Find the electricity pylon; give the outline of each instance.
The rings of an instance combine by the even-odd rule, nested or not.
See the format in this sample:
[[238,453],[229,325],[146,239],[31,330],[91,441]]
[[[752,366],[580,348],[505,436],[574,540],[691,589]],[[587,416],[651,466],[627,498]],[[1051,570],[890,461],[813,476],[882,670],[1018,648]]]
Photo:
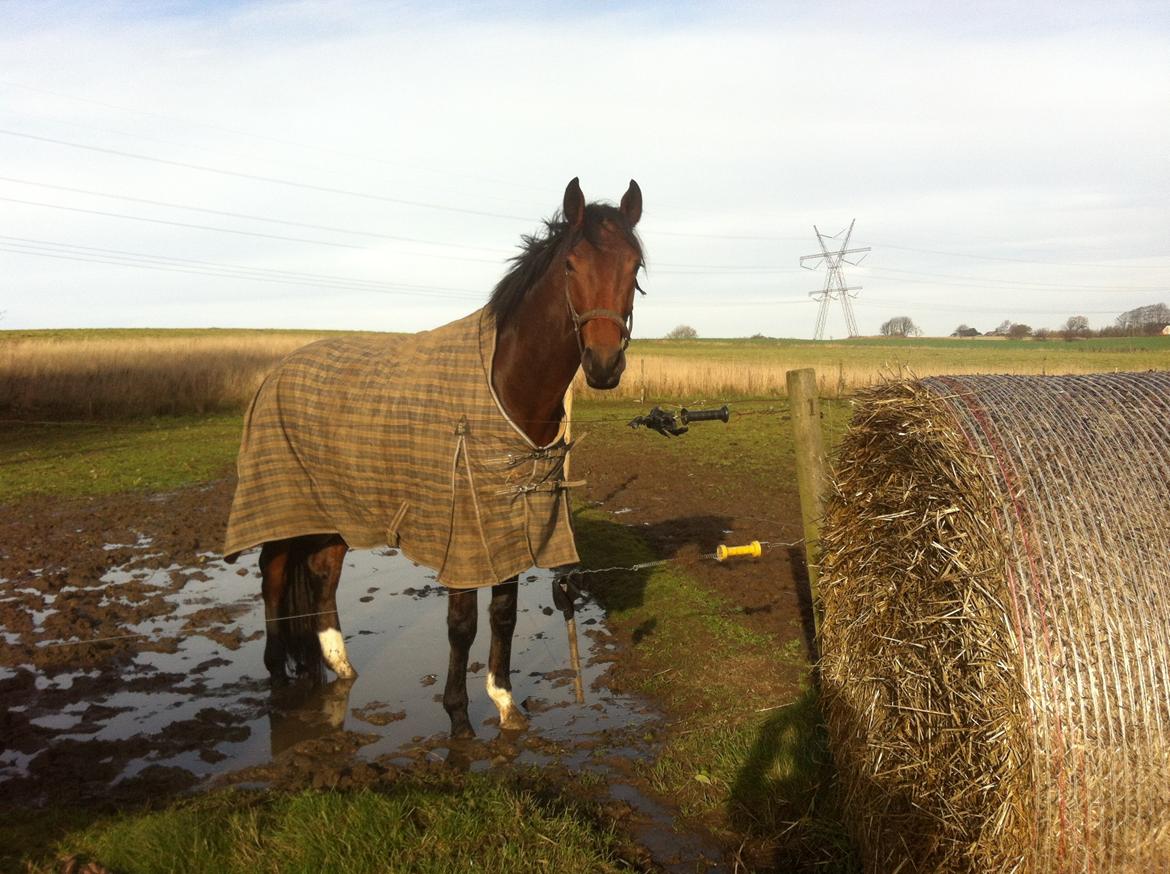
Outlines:
[[[850,337],[858,336],[859,332],[850,301],[862,287],[846,287],[842,264],[857,266],[872,247],[849,249],[848,245],[855,222],[854,218],[849,227],[831,236],[824,235],[813,225],[822,250],[820,254],[807,255],[800,258],[801,267],[812,270],[818,267],[818,263],[806,264],[805,261],[824,262],[827,267],[826,281],[823,289],[808,294],[820,303],[817,318],[814,339],[822,340],[831,300],[840,299]],[[831,252],[826,244],[826,240],[838,239],[843,232],[845,236],[840,249]],[[861,253],[862,257],[853,262],[844,256]]]

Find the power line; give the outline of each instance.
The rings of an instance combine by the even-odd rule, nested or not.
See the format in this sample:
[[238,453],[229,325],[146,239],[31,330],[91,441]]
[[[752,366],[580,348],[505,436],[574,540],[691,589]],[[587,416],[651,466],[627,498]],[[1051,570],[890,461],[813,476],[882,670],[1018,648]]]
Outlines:
[[724,234],[717,234],[686,232],[676,232],[656,230],[648,233],[648,236],[664,236],[687,237],[710,239],[739,240],[747,241],[776,242],[780,241],[799,242],[805,238],[771,236]]
[[[881,247],[896,250],[983,260],[1030,264],[1053,267],[1086,267],[1116,269],[1170,269],[1170,265],[1144,265],[1106,264],[1098,262],[1057,262],[997,256],[978,255],[967,253],[909,247],[885,243],[878,243]],[[1164,254],[1154,257],[1170,257]]]
[[293,272],[241,267],[138,253],[131,253],[47,242],[19,242],[20,238],[0,237],[0,250],[10,253],[63,260],[205,276],[349,291],[384,293],[410,296],[472,300],[482,300],[484,296],[471,290],[436,286],[384,283],[318,274],[297,274]]
[[[354,158],[394,167],[404,167],[446,177],[453,176],[515,187],[519,186],[537,190],[537,186],[453,171],[448,168],[437,169],[406,162],[392,161],[364,153],[341,150],[322,146],[312,145],[186,118],[145,110],[26,85],[10,81],[0,80],[0,86],[23,90],[130,113],[137,114],[186,125],[291,147],[349,158]],[[152,139],[141,135],[113,131],[118,135]]]
[[[471,246],[341,227],[322,225],[224,210],[220,210],[192,205],[150,199],[41,182],[4,176],[0,176],[0,181],[86,195],[220,216],[326,231],[393,241],[489,252],[500,251],[485,247]],[[411,253],[432,257],[493,263],[499,263],[498,259],[475,259],[429,253]]]
[[[867,280],[878,283],[917,284],[940,287],[969,288],[1003,291],[1019,288],[1029,291],[1045,292],[1047,291],[1062,292],[1109,293],[1161,293],[1170,291],[1170,287],[1145,286],[1137,287],[1112,287],[1066,286],[1020,283],[1014,283],[1004,280],[995,280],[967,282],[953,282],[899,277],[871,276]],[[988,284],[997,281],[996,285]]]
[[382,288],[391,287],[395,288],[460,292],[478,296],[480,292],[470,289],[422,284],[388,283],[372,280],[303,271],[293,271],[237,265],[231,265],[197,259],[79,245],[65,242],[23,237],[0,235],[0,241],[6,241],[12,244],[44,248],[48,247],[84,253],[98,253],[104,256],[124,256],[130,259],[137,259],[255,273],[263,275],[273,275],[331,281]]
[[[213,215],[358,236],[473,251],[497,252],[500,258],[474,258],[442,254],[417,252],[409,254],[479,263],[499,264],[508,257],[502,250],[485,247],[466,245],[357,229],[317,224],[165,201],[42,182],[0,175],[0,181],[72,193]],[[741,273],[771,273],[794,272],[799,269],[769,265],[755,266],[660,262],[660,266],[669,269],[654,271],[663,275],[701,275],[732,272]],[[14,200],[19,203],[65,209],[73,208],[31,201]],[[151,221],[145,218],[104,212],[97,212],[105,216]],[[199,229],[236,232],[227,228],[199,225],[190,225]],[[323,242],[296,238],[277,237],[294,241]]]
[[512,220],[530,221],[530,217],[461,208],[327,186],[319,185],[281,178],[228,170],[210,166],[161,158],[142,154],[52,138],[6,129],[0,129],[0,134],[94,152],[231,177],[319,192],[448,212]]
[[234,229],[217,226],[204,225],[138,216],[27,200],[0,196],[0,201],[80,213],[169,226],[233,234],[251,237],[313,244],[362,251],[365,247],[336,242],[315,239],[295,237]]
[[[940,304],[918,301],[905,301],[889,299],[879,300],[868,299],[858,303],[858,307],[895,308],[901,309],[912,308],[924,309],[929,312],[950,312],[965,313],[969,312],[992,313],[1005,313],[1052,314],[1058,312],[1055,307],[1040,309],[1028,309],[1009,303],[1001,307],[983,307],[958,304]],[[1096,315],[1116,315],[1122,311],[1118,309],[1097,311],[1077,309],[1077,314]]]
[[[86,144],[1,128],[0,134],[73,148],[232,177],[320,192],[447,212],[510,220],[531,221],[530,217],[450,206],[303,182],[276,177],[253,174]],[[1097,262],[1058,262],[938,250],[881,243],[887,249],[973,259],[1061,267],[1124,269],[1170,269],[1170,265],[1105,264]],[[654,230],[647,235],[766,242],[795,241],[800,238],[771,235],[719,234]],[[241,133],[224,128],[228,132]]]
[[[887,273],[966,280],[976,283],[974,287],[985,287],[988,282],[1013,287],[1057,290],[1061,291],[1074,290],[1097,291],[1165,291],[1169,289],[1162,287],[1109,285],[1111,286],[1094,286],[1029,282],[1021,280],[1011,280],[964,275],[905,270],[896,268],[869,268],[880,275]],[[899,277],[889,277],[900,281],[910,281]],[[965,287],[968,283],[954,284],[958,287]]]
[[[503,219],[529,221],[531,217],[481,210],[475,210],[308,183],[276,177],[247,173],[69,141],[1,128],[0,134],[204,172],[315,191],[435,210]],[[878,243],[888,249],[971,259],[1061,267],[1124,269],[1170,269],[1170,265],[1107,264],[1096,262],[1060,262],[976,254]],[[771,235],[719,234],[654,230],[647,235],[764,242],[797,241],[802,238]],[[372,157],[302,144],[193,121],[195,125],[230,133],[308,149],[317,149],[345,156],[376,160]],[[151,112],[126,108],[8,82],[0,82],[5,85],[110,107],[165,118],[169,117]],[[485,181],[501,182],[483,177],[470,176]]]

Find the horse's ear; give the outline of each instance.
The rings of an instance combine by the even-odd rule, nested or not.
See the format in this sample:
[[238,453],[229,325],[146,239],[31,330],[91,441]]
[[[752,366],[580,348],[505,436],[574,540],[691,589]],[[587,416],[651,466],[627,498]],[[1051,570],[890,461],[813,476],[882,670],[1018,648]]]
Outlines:
[[636,182],[631,178],[628,190],[623,196],[620,205],[620,210],[628,221],[631,227],[637,225],[642,213],[642,196],[640,188]]
[[578,177],[574,177],[565,189],[563,204],[563,211],[565,218],[571,227],[579,227],[584,223],[585,199],[579,183]]

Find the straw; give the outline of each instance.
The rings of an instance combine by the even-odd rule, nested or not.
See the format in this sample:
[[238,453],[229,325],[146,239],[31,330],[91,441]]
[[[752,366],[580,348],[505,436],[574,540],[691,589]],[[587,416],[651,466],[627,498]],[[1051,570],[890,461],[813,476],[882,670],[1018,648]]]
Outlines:
[[887,385],[863,396],[839,454],[822,533],[822,675],[830,737],[859,843],[869,871],[1170,871],[1170,373],[1061,377],[945,377]]

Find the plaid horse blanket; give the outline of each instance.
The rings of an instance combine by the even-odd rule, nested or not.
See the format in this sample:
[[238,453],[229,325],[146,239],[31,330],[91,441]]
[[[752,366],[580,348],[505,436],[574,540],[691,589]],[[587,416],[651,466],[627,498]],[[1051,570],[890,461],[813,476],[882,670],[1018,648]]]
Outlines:
[[247,413],[238,463],[238,479],[223,552],[230,556],[267,541],[313,534],[339,533],[351,547],[396,546],[414,561],[437,571],[439,582],[458,589],[500,583],[533,566],[552,567],[578,562],[566,489],[579,484],[563,481],[568,448],[564,422],[554,442],[537,447],[505,414],[489,381],[496,334],[494,316],[482,309],[443,327],[406,337],[355,336],[316,342],[290,355],[261,385]]

